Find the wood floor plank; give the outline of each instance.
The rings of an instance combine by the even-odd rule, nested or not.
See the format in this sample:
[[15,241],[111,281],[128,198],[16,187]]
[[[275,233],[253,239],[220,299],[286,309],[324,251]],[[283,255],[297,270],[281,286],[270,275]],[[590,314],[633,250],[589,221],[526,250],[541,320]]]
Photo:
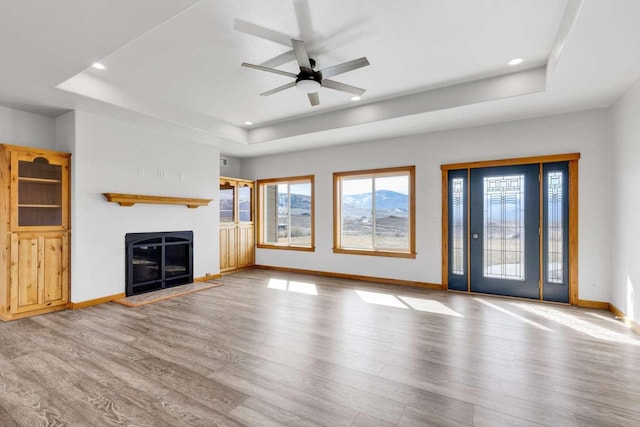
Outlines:
[[388,396],[399,402],[412,406],[426,409],[438,415],[468,424],[472,422],[474,405],[459,399],[451,398],[438,391],[430,391],[378,376],[363,373],[324,362],[319,360],[307,370],[317,375],[330,376],[334,381],[376,394],[380,396]]
[[330,401],[323,397],[296,390],[284,385],[265,380],[250,373],[236,368],[227,367],[210,375],[210,377],[225,385],[238,389],[251,396],[260,400],[265,400],[277,407],[301,418],[327,426],[350,426],[357,416],[358,412],[347,407]]
[[98,354],[93,354],[87,358],[72,361],[73,366],[85,372],[94,382],[106,387],[110,390],[117,390],[118,394],[141,407],[154,413],[159,419],[171,425],[218,425],[224,421],[229,425],[236,424],[228,421],[226,416],[212,407],[195,400],[188,389],[179,390],[152,379],[137,371],[113,361]]
[[485,408],[478,406],[474,410],[473,425],[479,427],[509,426],[512,427],[538,427],[542,425],[532,421],[528,421]]
[[389,422],[361,413],[357,417],[352,424],[351,427],[392,427],[397,425],[397,423],[393,423]]
[[[0,426],[67,425],[71,426],[116,425],[165,426],[368,426],[413,425],[536,426],[636,426],[640,415],[640,338],[603,311],[517,300],[470,295],[265,270],[249,270],[221,277],[223,286],[136,308],[109,303],[74,311],[62,311],[0,324]],[[314,295],[279,289],[272,280],[305,283]]]
[[249,398],[229,413],[229,417],[239,422],[248,426],[253,426],[276,427],[282,426],[299,427],[317,427],[320,425],[300,417],[263,401],[253,398]]
[[19,425],[32,425],[36,426],[43,425],[50,426],[81,425],[86,424],[86,419],[73,405],[69,406],[58,393],[48,391],[38,383],[37,379],[33,379],[26,373],[6,361],[0,360],[0,407],[9,414],[15,423]]
[[405,408],[405,404],[395,401],[392,396],[383,397],[358,388],[332,381],[322,376],[289,368],[285,366],[269,362],[258,369],[247,370],[253,375],[258,376],[274,384],[278,384],[313,395],[320,396],[330,401],[347,407],[364,414],[396,424],[400,418]]
[[413,407],[408,406],[398,424],[401,427],[467,427],[472,425],[470,424],[462,423],[431,412],[423,411]]

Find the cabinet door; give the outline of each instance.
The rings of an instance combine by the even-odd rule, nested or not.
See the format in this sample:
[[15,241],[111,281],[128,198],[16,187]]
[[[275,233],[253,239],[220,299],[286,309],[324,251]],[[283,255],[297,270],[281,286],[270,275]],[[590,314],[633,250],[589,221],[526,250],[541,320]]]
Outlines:
[[11,194],[12,216],[11,225],[13,231],[60,230],[68,230],[68,185],[69,163],[68,158],[61,156],[49,155],[45,157],[37,152],[12,152],[12,179]]
[[222,272],[237,269],[237,255],[236,246],[237,242],[236,235],[236,227],[232,225],[233,226],[220,227],[220,271]]
[[39,277],[38,273],[40,256],[39,251],[40,246],[38,237],[18,234],[12,234],[11,243],[11,313],[18,313],[31,310],[38,307],[39,299]]
[[43,248],[43,260],[40,273],[43,277],[43,295],[42,304],[46,307],[63,304],[68,301],[69,278],[68,245],[68,233],[63,233],[58,235],[49,235],[42,238]]
[[68,271],[68,233],[48,233],[40,236],[29,233],[13,233],[11,237],[11,313],[20,313],[65,304],[68,299],[69,276]]
[[245,268],[253,265],[254,251],[254,225],[240,225],[238,228],[238,268]]

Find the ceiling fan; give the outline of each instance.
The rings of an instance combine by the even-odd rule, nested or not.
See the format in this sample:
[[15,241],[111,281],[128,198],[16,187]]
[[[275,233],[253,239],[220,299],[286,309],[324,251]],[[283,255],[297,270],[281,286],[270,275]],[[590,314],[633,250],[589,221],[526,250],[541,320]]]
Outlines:
[[309,58],[305,44],[302,40],[290,39],[296,59],[301,71],[297,74],[260,65],[256,65],[242,62],[242,66],[282,75],[290,77],[296,80],[263,93],[260,95],[267,96],[294,87],[306,93],[307,93],[311,106],[319,105],[319,101],[318,90],[322,87],[328,88],[353,94],[359,96],[363,94],[366,90],[354,86],[328,79],[328,78],[370,65],[366,57],[353,60],[319,70],[315,70],[316,63],[314,59]]

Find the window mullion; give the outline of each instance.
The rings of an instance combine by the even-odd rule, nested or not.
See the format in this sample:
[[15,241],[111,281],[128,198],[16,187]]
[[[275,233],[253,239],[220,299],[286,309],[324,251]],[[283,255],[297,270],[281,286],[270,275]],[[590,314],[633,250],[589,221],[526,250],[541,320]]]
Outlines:
[[372,218],[372,249],[375,250],[377,249],[376,240],[375,235],[376,237],[376,209],[375,211],[376,203],[376,194],[375,177],[371,177],[372,185],[372,204],[371,208]]
[[287,187],[288,196],[287,198],[288,202],[287,213],[287,229],[288,245],[291,245],[291,184],[288,184]]
[[339,243],[338,247],[343,247],[344,235],[344,220],[342,204],[344,197],[343,183],[344,183],[343,179],[339,179],[339,206],[338,217],[340,221],[339,239]]

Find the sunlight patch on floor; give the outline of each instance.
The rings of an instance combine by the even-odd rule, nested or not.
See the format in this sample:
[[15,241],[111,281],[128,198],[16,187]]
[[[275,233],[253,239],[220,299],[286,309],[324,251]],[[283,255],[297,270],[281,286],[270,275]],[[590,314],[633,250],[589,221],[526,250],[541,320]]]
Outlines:
[[376,292],[371,292],[367,291],[355,290],[356,293],[364,302],[372,304],[385,306],[406,309],[410,308],[393,295]]
[[616,318],[597,313],[588,312],[587,314],[595,318],[596,318],[610,322],[614,323],[618,325],[623,325],[624,323],[618,319]]
[[410,297],[398,296],[399,299],[413,309],[419,311],[428,312],[436,314],[440,314],[452,316],[457,317],[464,317],[442,303],[438,301],[426,299]]
[[397,308],[408,309],[436,314],[446,315],[458,317],[464,317],[442,303],[438,301],[427,299],[413,297],[399,296],[384,293],[356,290],[356,294],[366,303]]
[[640,341],[629,336],[615,332],[600,326],[591,323],[556,308],[542,305],[538,306],[534,306],[529,304],[515,303],[510,304],[528,312],[556,322],[562,325],[570,328],[576,331],[598,339],[619,343],[625,343],[640,346]]
[[273,278],[269,280],[267,288],[271,289],[282,290],[291,292],[304,294],[311,295],[318,295],[317,288],[315,284],[311,283],[285,280]]
[[503,308],[499,306],[479,298],[475,298],[473,299],[485,305],[503,313],[509,316],[540,329],[549,332],[553,331],[547,327],[535,322],[528,319],[509,310]]

